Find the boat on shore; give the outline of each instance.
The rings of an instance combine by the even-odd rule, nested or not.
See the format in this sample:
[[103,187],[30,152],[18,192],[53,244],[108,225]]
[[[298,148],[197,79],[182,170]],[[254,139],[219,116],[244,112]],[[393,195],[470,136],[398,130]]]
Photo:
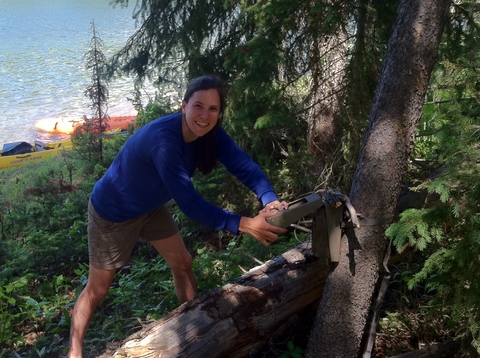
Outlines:
[[0,169],[4,169],[19,166],[27,163],[40,161],[46,158],[60,154],[63,150],[72,150],[72,141],[70,139],[56,142],[46,143],[39,141],[35,141],[34,145],[27,142],[17,142],[4,144],[2,150],[0,150]]
[[[46,118],[39,121],[35,124],[36,129],[49,135],[65,134],[70,135],[74,133],[76,129],[85,123],[85,118],[71,117],[62,117],[60,118]],[[118,129],[123,130],[127,130],[134,122],[137,116],[119,116],[115,117],[110,117],[106,122],[106,131],[113,131]]]
[[[84,123],[84,119],[48,118],[40,121],[35,125],[36,129],[42,131],[48,138],[46,142],[36,140],[33,145],[27,142],[22,141],[4,144],[0,152],[0,169],[4,169],[19,166],[31,162],[35,162],[59,154],[63,151],[72,149],[72,142],[69,136]],[[137,116],[122,116],[120,117],[111,117],[107,122],[107,127],[103,135],[105,139],[107,139],[118,133],[124,133],[134,122]],[[54,141],[50,141],[53,136],[68,138]]]

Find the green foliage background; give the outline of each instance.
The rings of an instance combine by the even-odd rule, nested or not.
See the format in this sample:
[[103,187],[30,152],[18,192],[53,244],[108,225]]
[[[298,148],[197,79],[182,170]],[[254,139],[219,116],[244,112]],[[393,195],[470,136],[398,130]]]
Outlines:
[[[188,80],[201,74],[214,73],[222,77],[229,87],[225,129],[265,169],[280,197],[291,200],[322,185],[336,187],[348,192],[397,3],[362,0],[310,1],[190,1],[145,0],[134,6],[133,15],[139,22],[139,30],[109,62],[108,73],[128,73],[137,77],[139,90],[144,78],[182,93]],[[479,263],[479,127],[479,31],[474,1],[464,1],[453,6],[414,145],[406,185],[428,196],[423,205],[405,210],[386,232],[399,254],[412,249],[404,265],[398,265],[390,288],[402,303],[386,314],[385,332],[398,332],[398,327],[408,326],[401,310],[412,303],[411,296],[422,290],[430,299],[422,309],[423,317],[442,315],[448,318],[439,323],[450,337],[464,338],[480,353],[479,285],[475,270]],[[24,356],[58,356],[66,353],[72,306],[88,277],[86,227],[88,199],[94,184],[105,172],[118,151],[135,129],[103,141],[101,156],[96,155],[89,133],[75,138],[73,151],[37,165],[28,165],[0,172],[0,357],[9,357],[14,350]],[[151,320],[158,318],[178,305],[168,267],[147,244],[138,242],[130,265],[119,272],[108,296],[97,311],[85,341],[86,347],[93,354],[100,351],[106,342],[124,338]],[[239,266],[248,269],[285,251],[310,237],[294,232],[282,237],[273,247],[263,247],[252,238],[215,232],[192,223],[172,203],[170,208],[194,257],[194,268],[200,291],[204,292],[242,274]],[[341,88],[342,143],[328,173],[316,173],[314,157],[307,150],[309,118],[315,77],[327,62],[325,55],[316,56],[311,46],[341,33],[349,43]],[[253,215],[259,208],[256,198],[220,167],[207,177],[195,176],[194,181],[199,192],[212,203],[244,215]],[[177,110],[179,103],[163,100],[160,92],[155,100],[145,105],[138,102],[137,128],[162,115]],[[302,349],[289,340],[281,356],[301,356]],[[37,337],[33,346],[26,343],[35,333]],[[125,7],[128,0],[118,0]]]

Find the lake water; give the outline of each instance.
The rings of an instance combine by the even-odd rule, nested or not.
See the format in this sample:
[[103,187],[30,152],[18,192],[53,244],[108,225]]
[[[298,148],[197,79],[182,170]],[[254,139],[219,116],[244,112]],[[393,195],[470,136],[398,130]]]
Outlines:
[[[84,54],[88,51],[92,35],[90,23],[95,22],[97,33],[104,45],[102,50],[107,57],[119,49],[135,31],[135,23],[131,16],[134,2],[130,2],[129,8],[112,7],[107,0],[0,0],[0,147],[5,143],[20,140],[30,141],[46,138],[35,129],[35,122],[45,118],[76,118],[92,114],[89,100],[84,94],[85,89],[91,84],[91,74],[85,68]],[[129,115],[136,113],[129,99],[133,92],[133,79],[124,78],[109,83],[108,88],[110,93],[108,114],[112,116]]]

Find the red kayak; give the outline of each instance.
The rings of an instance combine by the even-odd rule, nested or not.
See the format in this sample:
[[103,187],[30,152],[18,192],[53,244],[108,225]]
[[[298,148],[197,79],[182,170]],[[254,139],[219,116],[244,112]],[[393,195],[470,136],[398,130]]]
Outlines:
[[[84,123],[84,119],[80,118],[73,118],[64,117],[60,118],[46,118],[39,121],[34,126],[40,131],[50,134],[54,135],[61,134],[71,134],[80,126]],[[129,125],[133,125],[133,124],[137,116],[120,116],[118,117],[110,117],[107,122],[107,126],[106,131],[112,131],[117,129],[124,130],[128,129]]]

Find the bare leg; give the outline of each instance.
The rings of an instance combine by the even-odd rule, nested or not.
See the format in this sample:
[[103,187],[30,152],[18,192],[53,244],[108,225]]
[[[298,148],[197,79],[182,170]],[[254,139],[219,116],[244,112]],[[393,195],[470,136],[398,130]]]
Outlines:
[[107,294],[114,277],[116,270],[109,270],[97,269],[90,265],[88,283],[78,298],[73,310],[72,317],[72,322],[70,332],[70,348],[67,357],[74,358],[82,357],[82,348],[84,337],[94,313],[97,307]]
[[181,235],[178,233],[166,239],[151,241],[151,243],[165,260],[172,270],[176,293],[181,303],[191,300],[197,295],[197,287],[192,268],[192,257],[186,248]]

